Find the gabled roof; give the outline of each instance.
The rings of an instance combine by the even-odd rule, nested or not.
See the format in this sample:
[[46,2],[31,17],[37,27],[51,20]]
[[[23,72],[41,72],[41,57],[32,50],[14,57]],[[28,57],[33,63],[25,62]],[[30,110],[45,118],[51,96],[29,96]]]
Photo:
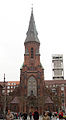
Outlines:
[[16,104],[20,103],[19,99],[17,98],[19,97],[15,97],[11,102],[11,104],[17,103]]
[[29,25],[27,33],[27,37],[26,38],[25,43],[29,42],[33,42],[34,41],[40,43],[37,35],[38,35],[35,24],[33,13],[33,9],[32,8],[31,15]]
[[45,105],[46,103],[49,104],[47,103],[52,104],[53,104],[53,102],[49,96],[48,96],[45,101]]

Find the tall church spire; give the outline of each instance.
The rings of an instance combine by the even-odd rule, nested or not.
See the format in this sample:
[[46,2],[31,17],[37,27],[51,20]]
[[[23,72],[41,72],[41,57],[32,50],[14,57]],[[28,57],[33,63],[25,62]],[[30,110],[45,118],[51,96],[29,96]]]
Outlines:
[[33,13],[33,9],[32,7],[31,15],[29,23],[28,31],[27,32],[27,36],[25,42],[26,44],[26,42],[30,42],[34,41],[40,43],[38,37],[38,35],[35,24]]

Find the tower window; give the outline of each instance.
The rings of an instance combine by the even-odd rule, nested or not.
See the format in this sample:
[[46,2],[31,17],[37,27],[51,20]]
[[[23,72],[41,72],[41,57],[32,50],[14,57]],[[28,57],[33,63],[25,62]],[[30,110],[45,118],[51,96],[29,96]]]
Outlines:
[[25,53],[28,54],[29,54],[28,48],[26,48]]
[[31,58],[33,58],[34,57],[33,52],[33,48],[31,48]]

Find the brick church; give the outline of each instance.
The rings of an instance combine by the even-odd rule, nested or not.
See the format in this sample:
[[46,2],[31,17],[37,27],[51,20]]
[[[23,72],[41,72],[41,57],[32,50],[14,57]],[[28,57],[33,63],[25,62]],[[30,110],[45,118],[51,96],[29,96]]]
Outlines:
[[[29,113],[30,111],[33,112],[36,107],[37,107],[40,114],[42,114],[45,110],[48,111],[57,111],[57,113],[60,109],[61,107],[65,112],[66,110],[66,80],[64,80],[63,73],[63,62],[62,55],[54,55],[52,60],[53,64],[53,69],[52,69],[54,74],[53,79],[54,80],[44,80],[44,70],[42,65],[40,61],[40,50],[39,52],[40,46],[40,42],[38,38],[38,35],[35,24],[33,12],[33,9],[32,9],[29,23],[28,32],[27,30],[26,38],[24,43],[25,49],[24,59],[24,63],[23,63],[21,68],[20,69],[20,81],[16,81],[6,82],[6,89],[5,89],[7,94],[6,107],[6,111],[9,108],[11,111],[16,112],[25,112]],[[3,110],[4,105],[0,98],[0,110]],[[1,90],[0,88],[1,93],[0,96],[2,96],[2,87],[4,87],[0,85]],[[12,88],[17,87],[14,89]],[[10,94],[9,92],[10,89]],[[18,88],[17,86],[18,84]]]
[[42,112],[44,105],[44,70],[41,64],[40,59],[40,52],[39,50],[40,46],[40,42],[38,38],[38,34],[36,29],[33,13],[33,9],[32,9],[30,18],[29,25],[26,38],[24,44],[25,47],[24,62],[20,70],[20,84],[18,88],[17,93],[13,92],[15,93],[15,96],[11,102],[11,110],[23,112],[28,112],[33,111],[35,107],[38,107],[39,113],[43,113]]

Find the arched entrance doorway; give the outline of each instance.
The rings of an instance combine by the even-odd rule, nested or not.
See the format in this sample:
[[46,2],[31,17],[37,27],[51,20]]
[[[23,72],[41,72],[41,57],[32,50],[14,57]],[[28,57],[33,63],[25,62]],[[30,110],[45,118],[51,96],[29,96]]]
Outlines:
[[26,105],[27,111],[27,113],[34,112],[34,109],[38,106],[37,99],[34,95],[30,95],[32,96],[28,96],[27,99],[27,105],[26,103],[27,107]]

